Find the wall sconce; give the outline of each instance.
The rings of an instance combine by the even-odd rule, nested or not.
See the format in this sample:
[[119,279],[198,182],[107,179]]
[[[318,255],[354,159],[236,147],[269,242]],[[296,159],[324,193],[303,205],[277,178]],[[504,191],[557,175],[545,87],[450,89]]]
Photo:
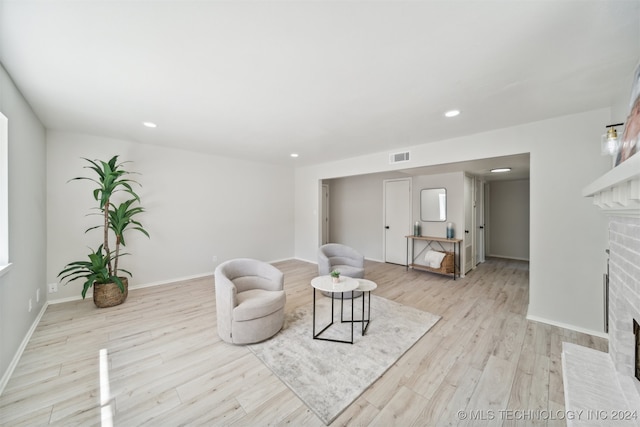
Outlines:
[[606,126],[607,133],[601,136],[601,155],[610,155],[615,156],[619,149],[620,143],[615,127],[621,126],[625,123],[619,123]]

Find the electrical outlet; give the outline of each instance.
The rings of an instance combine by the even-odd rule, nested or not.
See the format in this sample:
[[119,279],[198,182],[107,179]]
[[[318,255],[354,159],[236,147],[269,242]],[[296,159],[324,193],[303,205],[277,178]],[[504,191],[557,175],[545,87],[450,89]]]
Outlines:
[[31,312],[33,307],[32,306],[32,300],[30,297],[28,304],[28,311]]
[[217,255],[213,255],[212,258],[212,262],[215,263],[219,260],[218,259]]
[[36,291],[36,302],[39,303],[40,301],[40,289],[39,287]]
[[58,284],[56,283],[52,283],[48,284],[48,292],[51,293],[56,293],[58,290]]

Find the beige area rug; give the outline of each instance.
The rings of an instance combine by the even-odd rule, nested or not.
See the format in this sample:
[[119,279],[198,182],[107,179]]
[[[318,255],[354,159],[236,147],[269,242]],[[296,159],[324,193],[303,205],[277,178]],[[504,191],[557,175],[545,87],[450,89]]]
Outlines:
[[[286,315],[284,328],[272,339],[247,347],[278,376],[327,426],[386,371],[434,325],[438,322],[440,316],[405,306],[387,299],[371,295],[371,321],[366,335],[362,336],[360,323],[354,323],[354,344],[337,343],[312,339],[312,304],[306,305]],[[317,293],[316,323],[318,332],[331,320],[331,299]],[[337,299],[335,305],[336,322],[321,336],[341,339],[350,338],[351,323],[339,323],[340,303]],[[355,319],[361,319],[362,298],[356,298]],[[350,319],[351,313],[350,300],[345,300],[345,316]]]

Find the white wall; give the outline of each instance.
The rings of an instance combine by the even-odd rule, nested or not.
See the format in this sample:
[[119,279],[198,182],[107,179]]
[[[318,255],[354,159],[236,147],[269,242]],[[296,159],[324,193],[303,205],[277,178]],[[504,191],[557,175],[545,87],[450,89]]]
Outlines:
[[529,180],[515,180],[511,181],[494,181],[488,184],[489,190],[489,237],[490,245],[488,255],[499,257],[523,260],[529,260],[529,246],[530,242],[529,233],[530,194],[529,189]]
[[439,142],[410,147],[412,161],[399,165],[388,165],[388,153],[384,152],[296,169],[295,198],[295,254],[300,259],[314,260],[319,240],[320,221],[318,215],[320,180],[324,179],[414,167],[525,153],[530,153],[530,215],[530,302],[528,314],[530,318],[595,333],[602,332],[602,289],[601,276],[605,267],[606,223],[604,217],[592,204],[592,200],[581,196],[582,188],[608,170],[611,163],[609,159],[600,155],[599,138],[611,118],[610,109],[602,109]]
[[[423,175],[414,177],[413,206],[413,224],[417,221],[421,223],[421,234],[425,236],[446,237],[446,229],[447,223],[451,222],[454,227],[454,237],[460,239],[465,239],[464,208],[464,172],[458,172],[456,173],[450,173],[430,175]],[[420,191],[425,188],[445,188],[447,192],[447,218],[445,222],[426,222],[420,221]],[[464,265],[464,249],[465,245],[462,241],[460,244],[460,258],[456,261],[460,265]],[[425,246],[422,242],[415,242],[416,254]],[[454,250],[450,245],[443,245],[445,250]],[[437,244],[433,248],[438,249]]]
[[[412,212],[413,223],[420,222],[422,235],[441,237],[446,237],[446,227],[449,222],[453,224],[456,238],[462,238],[464,233],[464,175],[461,171],[457,173],[450,173],[430,175],[420,175],[413,178],[414,185],[413,200],[413,214]],[[427,188],[446,188],[447,203],[446,210],[447,219],[443,222],[426,222],[420,221],[420,191]]]
[[330,241],[334,243],[340,243],[348,245],[359,251],[368,259],[382,261],[383,257],[383,180],[397,178],[401,174],[395,173],[386,173],[384,174],[371,174],[326,181],[329,185],[330,191]]
[[[463,200],[463,173],[456,173],[410,176],[396,172],[359,175],[325,181],[330,187],[330,241],[346,244],[359,250],[367,259],[383,261],[383,209],[383,183],[385,179],[412,178],[412,204],[411,223],[407,224],[408,230],[412,230],[411,225],[419,221],[421,225],[422,235],[446,237],[447,222],[457,224],[456,232],[458,237],[463,235],[464,223]],[[426,222],[420,221],[420,191],[424,188],[447,188],[447,221],[443,222]]]
[[[19,349],[24,338],[36,319],[46,300],[45,284],[46,236],[45,173],[46,169],[45,130],[2,66],[0,66],[0,111],[8,118],[9,208],[9,260],[13,265],[11,270],[0,278],[0,375],[4,380],[13,359]],[[28,299],[32,300],[32,312],[28,311]],[[36,301],[36,293],[39,288],[41,297],[39,302]]]
[[330,194],[330,210],[329,219],[330,243],[341,243],[352,247],[359,251],[368,259],[381,260],[382,256],[380,247],[382,220],[382,177],[366,175],[363,176],[334,180],[329,182]]
[[[89,246],[96,250],[101,241],[100,231],[96,230],[84,235],[84,230],[95,224],[97,218],[85,216],[95,204],[91,194],[92,184],[86,181],[66,182],[71,178],[88,174],[82,157],[106,160],[118,153],[121,160],[133,161],[126,168],[141,173],[136,178],[143,186],[138,192],[146,211],[140,219],[152,238],[148,239],[141,234],[129,236],[127,250],[133,255],[121,258],[122,267],[134,273],[129,285],[136,286],[165,282],[211,273],[215,267],[212,258],[215,254],[220,262],[237,257],[251,257],[268,261],[291,258],[293,251],[293,170],[272,165],[236,160],[100,137],[49,131],[47,135],[47,199],[48,205],[47,282],[57,282],[56,276],[68,262],[85,259]],[[79,297],[82,284],[78,281],[60,287],[51,300]]]

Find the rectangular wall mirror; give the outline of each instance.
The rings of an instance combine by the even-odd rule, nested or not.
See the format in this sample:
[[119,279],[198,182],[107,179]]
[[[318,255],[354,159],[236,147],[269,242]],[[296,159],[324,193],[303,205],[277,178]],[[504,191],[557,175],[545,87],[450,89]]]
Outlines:
[[422,189],[420,195],[420,215],[421,221],[441,222],[446,221],[446,188],[433,188],[431,189]]

